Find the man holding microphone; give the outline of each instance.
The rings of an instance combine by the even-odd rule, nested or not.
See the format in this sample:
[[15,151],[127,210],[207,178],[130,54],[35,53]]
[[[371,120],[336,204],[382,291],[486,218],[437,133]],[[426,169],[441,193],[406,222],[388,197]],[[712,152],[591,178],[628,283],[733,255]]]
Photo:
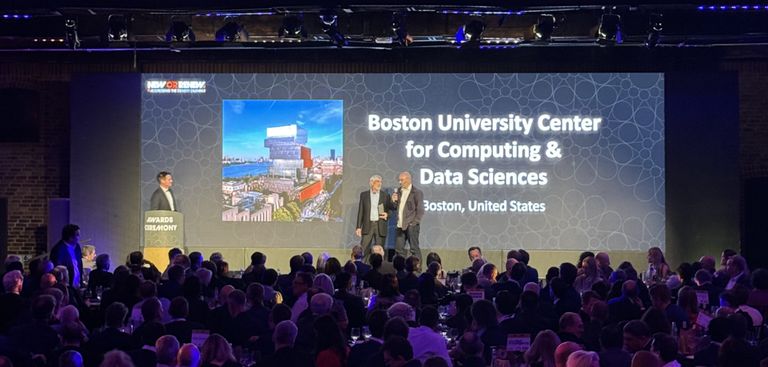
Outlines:
[[404,171],[399,174],[399,180],[400,186],[396,192],[392,194],[392,201],[397,207],[398,213],[395,244],[396,252],[402,256],[407,257],[405,245],[406,240],[409,244],[411,254],[417,257],[421,260],[421,252],[419,246],[419,239],[420,223],[424,214],[423,196],[423,192],[412,185],[412,178],[410,172]]

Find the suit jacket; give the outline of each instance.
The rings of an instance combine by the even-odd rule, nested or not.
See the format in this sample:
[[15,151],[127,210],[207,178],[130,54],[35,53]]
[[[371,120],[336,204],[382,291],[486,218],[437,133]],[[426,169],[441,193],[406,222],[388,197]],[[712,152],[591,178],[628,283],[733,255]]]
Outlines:
[[363,278],[364,278],[368,271],[369,271],[373,268],[369,265],[364,263],[363,261],[359,260],[355,260],[354,262],[356,266],[357,270],[358,279]]
[[[370,199],[371,191],[367,190],[360,194],[359,204],[357,217],[356,228],[361,228],[363,234],[369,233],[371,229],[371,223],[370,219],[371,205]],[[384,191],[380,189],[378,204],[383,205],[385,210],[391,210],[391,202],[390,195]],[[379,233],[385,236],[387,232],[387,220],[379,219],[377,223],[378,227]]]
[[609,318],[611,322],[617,322],[629,320],[638,319],[642,316],[643,311],[639,305],[633,302],[628,298],[622,295],[620,297],[612,299],[608,301],[609,311]]
[[[411,225],[419,225],[425,212],[423,202],[423,192],[411,184],[411,189],[403,208],[402,229],[405,230]],[[402,193],[398,190],[399,199],[402,200]],[[396,209],[399,210],[399,201],[396,205]]]
[[370,340],[363,343],[354,345],[351,349],[348,359],[348,367],[369,367],[370,358],[375,355],[381,348],[383,344],[378,341]]
[[[50,259],[55,266],[62,265],[67,267],[69,275],[70,286],[73,281],[74,269],[72,260],[66,244],[62,239],[51,249]],[[81,281],[84,275],[83,269],[82,252],[80,245],[76,243],[74,250],[74,254]],[[79,289],[79,284],[75,286]]]
[[[153,193],[150,200],[150,210],[171,210],[171,205],[166,196],[162,188],[158,187]],[[171,197],[173,198],[175,211],[178,211],[178,205],[176,201],[172,189],[171,191]]]
[[314,366],[314,362],[308,354],[294,348],[286,347],[277,350],[274,354],[263,359],[259,366],[264,367],[310,367]]

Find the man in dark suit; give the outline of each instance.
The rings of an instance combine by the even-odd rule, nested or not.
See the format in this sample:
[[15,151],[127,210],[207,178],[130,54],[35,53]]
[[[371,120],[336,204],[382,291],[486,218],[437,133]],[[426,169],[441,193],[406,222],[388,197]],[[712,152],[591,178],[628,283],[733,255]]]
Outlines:
[[371,270],[371,266],[365,263],[370,262],[370,258],[366,259],[366,262],[363,261],[363,249],[361,245],[356,245],[352,247],[351,259],[356,266],[358,280],[364,278],[367,272]]
[[424,215],[423,192],[412,185],[412,178],[410,172],[401,172],[399,176],[400,187],[392,196],[392,202],[396,204],[398,213],[395,246],[396,252],[402,256],[407,257],[405,246],[406,240],[409,244],[411,254],[421,259],[421,252],[419,246],[419,241],[420,223]]
[[169,308],[169,314],[172,320],[165,325],[166,334],[173,335],[181,343],[190,343],[192,338],[193,330],[198,329],[205,329],[205,326],[196,322],[187,320],[189,309],[188,301],[182,297],[175,297],[172,301]]
[[306,353],[294,347],[295,342],[298,332],[296,325],[291,320],[284,320],[277,324],[273,335],[273,339],[275,347],[275,353],[265,358],[260,364],[260,366],[269,367],[309,367],[314,365],[312,358]]
[[67,224],[62,230],[62,238],[51,250],[50,259],[55,266],[63,265],[68,269],[70,285],[78,289],[82,281],[83,268],[82,257],[82,251],[79,243],[80,237],[80,230],[79,226],[72,224]]
[[608,301],[609,313],[609,318],[612,323],[616,323],[629,320],[638,319],[641,317],[643,312],[642,303],[638,297],[638,292],[636,282],[632,280],[627,280],[622,285],[622,294],[621,296]]
[[369,359],[379,351],[384,343],[383,336],[384,326],[388,318],[385,310],[375,310],[369,314],[368,319],[369,329],[371,333],[371,337],[364,342],[353,346],[350,351],[347,363],[349,367],[365,367],[369,366]]
[[122,331],[128,310],[121,302],[115,302],[108,306],[106,310],[105,321],[105,328],[92,334],[91,337],[85,347],[86,354],[94,357],[95,360],[89,361],[89,365],[96,366],[100,364],[104,354],[114,349],[122,350],[126,352],[136,348],[135,342],[132,336]]
[[159,210],[178,211],[174,194],[171,189],[173,183],[173,179],[171,173],[166,171],[163,171],[158,174],[156,178],[159,184],[159,186],[153,193],[150,200],[150,210]]
[[361,193],[360,196],[355,232],[356,236],[361,237],[361,245],[364,250],[364,261],[368,263],[371,252],[371,242],[384,246],[387,232],[387,227],[388,211],[392,206],[389,194],[381,190],[382,178],[378,175],[374,175],[369,179],[370,189]]

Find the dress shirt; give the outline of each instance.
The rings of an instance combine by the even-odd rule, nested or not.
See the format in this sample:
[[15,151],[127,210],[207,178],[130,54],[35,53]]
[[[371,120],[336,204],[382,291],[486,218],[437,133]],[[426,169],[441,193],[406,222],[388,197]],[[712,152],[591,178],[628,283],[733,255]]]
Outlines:
[[170,204],[171,211],[175,211],[175,203],[171,191],[170,193],[170,188],[162,188],[163,191],[165,196],[169,202]]
[[370,203],[371,207],[370,212],[370,221],[375,222],[379,220],[378,206],[380,194],[380,190],[375,192],[371,190],[370,195]]

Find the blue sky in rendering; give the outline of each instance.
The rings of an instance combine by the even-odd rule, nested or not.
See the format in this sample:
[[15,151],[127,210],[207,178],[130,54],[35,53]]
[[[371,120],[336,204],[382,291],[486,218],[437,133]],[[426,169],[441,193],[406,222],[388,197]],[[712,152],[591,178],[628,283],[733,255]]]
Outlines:
[[342,155],[343,130],[343,100],[241,100],[223,100],[223,155],[227,157],[254,159],[261,157],[268,157],[268,149],[263,146],[267,128],[295,124],[307,130],[308,139],[307,146],[312,149],[312,157],[330,157],[330,149],[335,149],[337,157]]

